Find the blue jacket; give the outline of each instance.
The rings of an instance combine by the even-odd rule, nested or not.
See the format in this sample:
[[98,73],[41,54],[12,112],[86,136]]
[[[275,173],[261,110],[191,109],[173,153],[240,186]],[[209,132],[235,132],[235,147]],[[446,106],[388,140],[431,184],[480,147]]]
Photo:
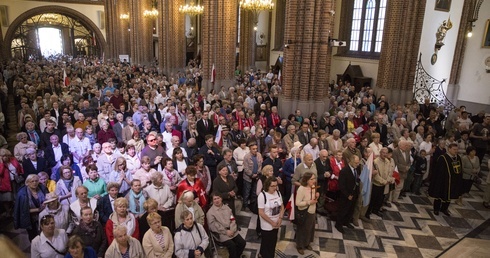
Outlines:
[[[295,170],[294,163],[294,158],[290,158],[286,160],[283,166],[283,175],[284,175],[287,182],[291,182],[294,174],[294,168]],[[301,163],[301,159],[297,158],[296,165],[298,165]]]
[[[83,251],[84,255],[83,257],[86,258],[96,258],[98,257],[96,252],[92,247],[88,246],[86,247],[85,247]],[[73,256],[69,253],[65,255],[64,258],[72,258]]]
[[[22,186],[19,190],[17,194],[17,199],[15,203],[14,212],[14,228],[17,229],[21,228],[31,230],[33,225],[33,221],[31,221],[29,199],[27,186]],[[45,186],[40,183],[38,187],[40,190],[38,194],[39,203],[42,204],[45,200],[45,195],[49,192]]]

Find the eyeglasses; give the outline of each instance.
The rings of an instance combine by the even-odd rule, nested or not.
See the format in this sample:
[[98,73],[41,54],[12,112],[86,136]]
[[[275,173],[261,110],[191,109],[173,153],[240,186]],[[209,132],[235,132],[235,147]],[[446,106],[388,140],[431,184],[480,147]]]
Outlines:
[[279,185],[275,184],[277,185],[270,185],[270,187],[277,187]]
[[152,142],[156,141],[156,139],[148,139],[148,142]]

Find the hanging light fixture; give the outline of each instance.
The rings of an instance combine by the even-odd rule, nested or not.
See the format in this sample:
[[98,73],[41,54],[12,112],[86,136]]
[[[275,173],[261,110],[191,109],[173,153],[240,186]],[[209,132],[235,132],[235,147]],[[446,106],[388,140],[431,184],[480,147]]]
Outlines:
[[274,3],[270,0],[241,0],[239,4],[240,8],[243,10],[250,11],[253,13],[254,17],[253,16],[254,20],[255,27],[254,25],[254,30],[257,30],[258,18],[259,15],[261,11],[267,10],[271,11],[274,7]]
[[186,14],[190,16],[195,16],[203,14],[204,10],[204,6],[202,6],[198,4],[196,5],[193,1],[191,4],[181,5],[179,8],[179,12],[182,13]]
[[130,16],[129,17],[129,13],[125,13],[121,14],[119,18],[122,20],[129,20]]
[[146,10],[143,12],[143,16],[146,18],[149,18],[154,19],[158,17],[159,13],[157,9],[157,2],[158,1],[154,0],[152,2],[152,9],[150,10]]
[[479,12],[481,6],[483,2],[483,0],[478,0],[475,2],[473,2],[471,3],[475,5],[472,5],[470,11],[472,14],[468,19],[469,27],[468,25],[467,36],[468,38],[472,37],[473,33],[472,32],[473,27],[475,26],[474,23],[475,22],[478,20]]

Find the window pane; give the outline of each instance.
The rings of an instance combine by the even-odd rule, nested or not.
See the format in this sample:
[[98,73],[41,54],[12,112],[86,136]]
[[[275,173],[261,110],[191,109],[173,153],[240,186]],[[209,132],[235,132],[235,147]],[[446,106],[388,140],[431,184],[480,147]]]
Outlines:
[[362,4],[363,0],[355,0],[353,12],[352,25],[351,31],[350,46],[350,50],[353,51],[358,51],[359,37],[361,28],[362,8]]
[[378,20],[376,36],[375,49],[374,51],[377,52],[381,52],[382,39],[383,35],[383,31],[385,18],[386,6],[386,1],[388,0],[381,0],[380,3],[379,9]]
[[373,36],[373,27],[375,15],[376,7],[375,1],[373,0],[368,0],[366,7],[365,17],[364,22],[364,27],[363,44],[362,51],[369,52],[371,49],[371,44],[373,40],[372,38]]

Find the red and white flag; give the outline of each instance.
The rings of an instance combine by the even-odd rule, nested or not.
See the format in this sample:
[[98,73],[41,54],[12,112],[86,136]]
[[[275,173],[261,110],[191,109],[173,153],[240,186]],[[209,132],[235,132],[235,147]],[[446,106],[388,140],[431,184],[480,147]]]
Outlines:
[[67,76],[66,71],[67,70],[63,69],[63,80],[64,86],[68,86],[69,84],[69,78]]
[[282,85],[282,74],[280,69],[278,75],[279,85]]
[[214,84],[215,82],[216,77],[216,73],[215,64],[213,63],[211,74],[211,78],[210,82]]

